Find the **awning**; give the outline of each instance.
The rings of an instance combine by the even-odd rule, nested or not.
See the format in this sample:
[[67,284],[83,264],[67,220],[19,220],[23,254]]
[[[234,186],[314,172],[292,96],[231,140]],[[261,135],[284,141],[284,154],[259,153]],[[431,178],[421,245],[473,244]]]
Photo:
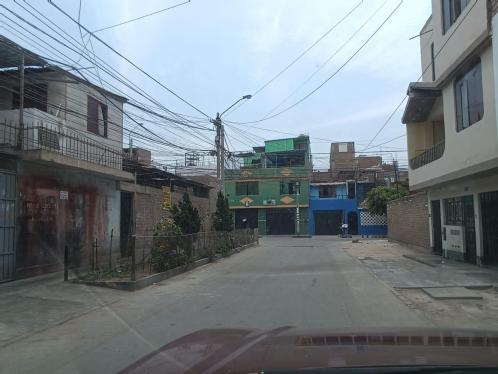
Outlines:
[[402,123],[418,122],[422,122],[426,120],[431,112],[436,99],[441,96],[441,90],[432,83],[426,82],[411,82],[408,88],[408,101],[402,119]]

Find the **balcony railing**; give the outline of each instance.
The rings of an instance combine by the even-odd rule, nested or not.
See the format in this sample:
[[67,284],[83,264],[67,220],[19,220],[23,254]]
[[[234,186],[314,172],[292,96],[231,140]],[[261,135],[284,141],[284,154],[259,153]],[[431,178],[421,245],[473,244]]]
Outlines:
[[[116,148],[108,146],[86,137],[83,132],[76,131],[57,124],[39,122],[32,125],[26,125],[22,132],[22,151],[28,151],[45,150],[69,157],[75,159],[85,161],[112,168],[122,170],[123,153],[121,148]],[[0,122],[0,148],[19,149],[19,126],[15,123]]]
[[420,167],[430,163],[442,157],[445,149],[445,142],[444,140],[438,143],[431,148],[425,150],[421,153],[413,158],[409,160],[410,168],[412,169],[416,169]]

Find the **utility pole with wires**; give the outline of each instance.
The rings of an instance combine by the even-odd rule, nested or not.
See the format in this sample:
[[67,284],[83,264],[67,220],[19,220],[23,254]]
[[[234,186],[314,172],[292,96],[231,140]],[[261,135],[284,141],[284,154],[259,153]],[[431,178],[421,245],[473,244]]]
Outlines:
[[216,131],[215,143],[216,147],[216,157],[217,157],[216,161],[217,183],[218,191],[221,191],[224,195],[224,164],[225,160],[224,137],[224,129],[222,121],[219,113],[217,113],[216,119],[213,121]]
[[216,156],[217,184],[218,190],[224,194],[225,190],[224,185],[225,163],[225,143],[224,128],[223,123],[221,117],[229,110],[242,100],[246,100],[251,98],[251,95],[245,95],[225,110],[221,114],[218,112],[215,120],[212,120],[216,130],[215,142],[216,150]]

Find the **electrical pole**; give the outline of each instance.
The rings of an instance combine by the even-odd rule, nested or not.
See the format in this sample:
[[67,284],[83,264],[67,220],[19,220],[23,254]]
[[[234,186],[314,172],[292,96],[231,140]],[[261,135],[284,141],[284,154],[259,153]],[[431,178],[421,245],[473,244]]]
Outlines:
[[225,190],[224,182],[225,166],[225,152],[224,141],[225,143],[224,134],[224,127],[221,118],[224,114],[238,103],[243,100],[251,99],[253,95],[245,95],[239,99],[224,111],[221,114],[218,112],[215,120],[211,120],[214,125],[216,129],[216,135],[215,140],[217,160],[217,178],[218,190],[224,194]]
[[299,181],[296,181],[295,187],[296,189],[296,235],[299,236],[300,234],[300,185]]
[[18,146],[22,151],[23,147],[24,127],[24,93],[25,79],[24,75],[25,71],[25,62],[24,55],[21,56],[19,71],[19,132],[17,142],[18,142]]
[[216,118],[214,121],[214,125],[216,129],[216,135],[215,140],[217,160],[217,179],[218,191],[221,191],[224,195],[224,130],[223,125],[220,116],[218,112]]

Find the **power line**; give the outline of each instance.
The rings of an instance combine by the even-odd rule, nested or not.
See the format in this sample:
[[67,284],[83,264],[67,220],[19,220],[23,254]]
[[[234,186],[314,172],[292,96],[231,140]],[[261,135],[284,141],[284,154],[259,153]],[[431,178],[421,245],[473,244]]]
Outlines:
[[[10,12],[13,14],[18,18],[29,24],[32,27],[40,31],[51,38],[60,43],[67,48],[68,48],[74,51],[74,50],[65,44],[56,39],[55,39],[50,35],[45,32],[32,24],[28,22],[17,14],[13,12]],[[21,5],[20,6],[51,29],[52,31],[56,31],[55,30],[42,21],[35,15],[34,15]],[[133,89],[133,87],[131,87],[127,84],[112,74],[107,71],[107,73],[114,77],[115,78],[122,83],[126,85],[130,88]],[[9,18],[4,15],[4,17],[8,18],[11,22],[13,22],[19,26],[16,22],[13,21]],[[54,48],[43,40],[41,40],[45,43],[51,48]],[[155,102],[155,100],[150,98],[151,97],[146,97],[151,101]],[[135,89],[135,91],[142,95],[143,97],[143,94]],[[61,35],[64,39],[68,41],[69,40],[62,35]],[[37,11],[40,14],[42,14],[35,9],[33,10]],[[58,27],[59,29],[61,28],[56,25],[54,26]],[[68,58],[67,56],[63,54],[66,58]],[[74,41],[75,39],[70,36]],[[73,67],[74,69],[72,70],[78,70]],[[93,61],[89,61],[93,63],[95,62]],[[82,56],[81,52],[80,55]],[[57,52],[60,53],[60,51]],[[99,80],[102,81],[102,79]],[[61,30],[64,32],[62,29]]]
[[349,58],[325,80],[314,89],[306,95],[291,105],[279,112],[270,116],[257,120],[253,121],[242,122],[226,121],[230,123],[243,124],[252,124],[262,122],[276,117],[290,110],[307,99],[315,93],[334,77],[356,56],[381,29],[399,8],[403,2],[403,0],[401,0],[393,10],[389,14],[383,21],[375,30]]
[[[434,56],[434,60],[435,60],[452,37],[456,31],[477,3],[478,0],[475,0],[473,4],[455,27],[441,47]],[[399,108],[407,98],[407,95],[405,95],[400,103],[396,107],[392,113],[390,114],[388,118],[374,136],[368,144],[366,148],[368,148],[370,145],[376,138],[389,122],[391,118],[392,118]],[[432,63],[429,63],[422,72],[422,73],[417,80],[418,81],[423,77],[424,73],[428,70]]]
[[49,4],[50,4],[72,21],[77,25],[82,27],[85,31],[105,46],[127,62],[138,70],[143,74],[160,86],[166,90],[180,100],[204,116],[209,119],[211,117],[195,106],[172,90],[158,80],[135,63],[125,56],[99,37],[93,34],[90,30],[80,23],[56,4],[53,0],[48,0]]
[[113,28],[126,24],[155,15],[168,10],[190,3],[190,0],[188,0],[181,3],[162,9],[143,15],[138,17],[109,26],[98,29],[92,32],[95,34],[95,33],[99,32]]
[[293,96],[315,76],[319,72],[349,43],[375,16],[387,3],[389,1],[387,0],[380,5],[368,19],[355,30],[353,34],[352,34],[330,55],[328,59],[324,62],[304,81],[298,86],[286,97],[270,111],[265,115],[265,117],[269,116],[289,99]]
[[[354,7],[345,15],[337,22],[333,25],[312,44],[293,60],[285,67],[268,81],[261,87],[252,94],[253,97],[263,90],[274,81],[284,73],[304,56],[327,36],[338,26],[345,20],[358,8],[359,8],[363,1],[361,1]],[[233,112],[242,106],[246,102],[242,102],[239,106],[234,108],[229,114]]]

